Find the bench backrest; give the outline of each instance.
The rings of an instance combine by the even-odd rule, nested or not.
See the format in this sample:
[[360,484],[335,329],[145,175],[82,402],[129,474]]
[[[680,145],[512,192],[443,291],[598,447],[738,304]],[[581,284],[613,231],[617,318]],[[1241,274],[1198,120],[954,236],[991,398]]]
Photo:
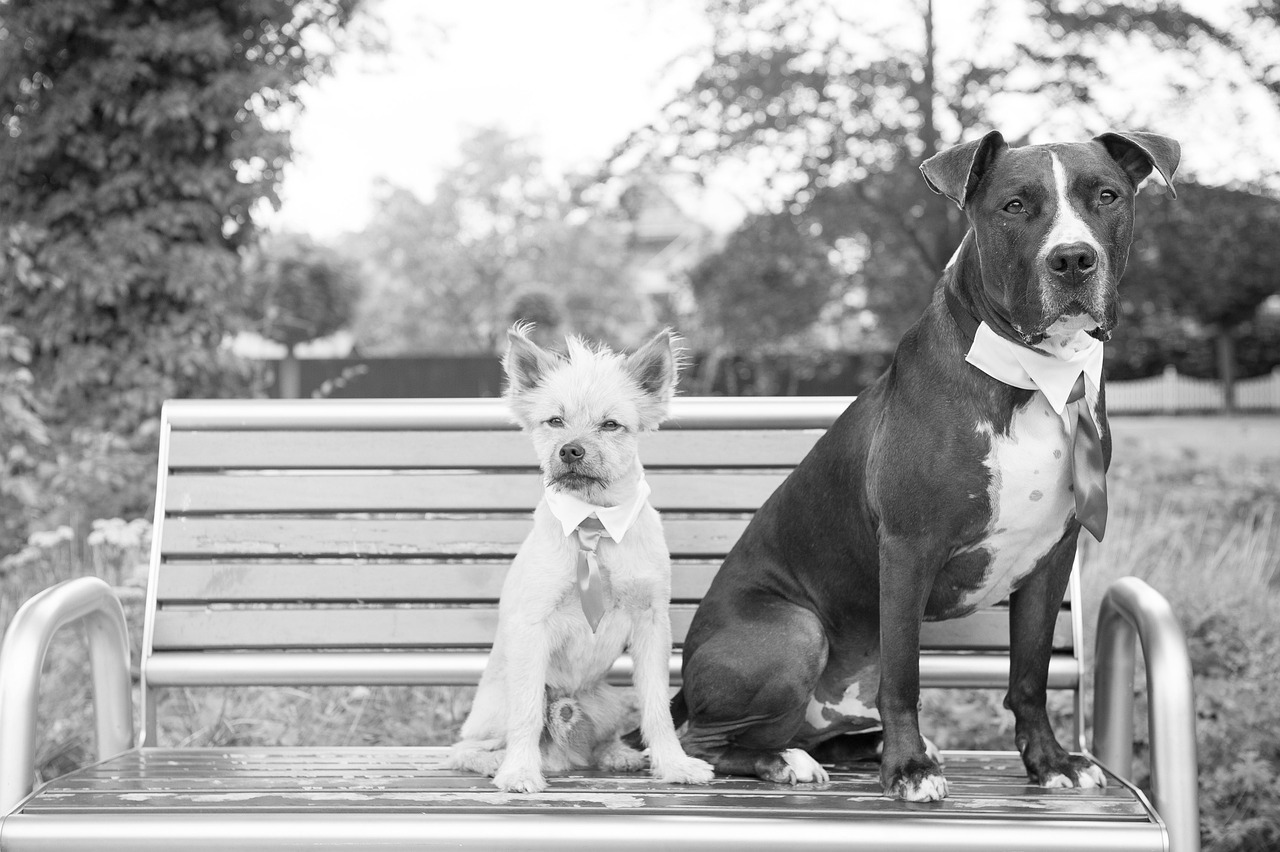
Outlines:
[[[168,403],[163,411],[158,497],[142,661],[146,737],[154,742],[154,688],[178,686],[320,684],[467,684],[477,682],[496,628],[498,595],[510,560],[527,531],[542,486],[530,441],[511,422],[500,399],[185,401]],[[673,558],[672,624],[677,652],[703,591],[753,513],[851,400],[847,398],[678,398],[663,430],[642,439],[641,453]],[[926,624],[922,634],[922,682],[927,686],[1006,686],[1008,670],[1008,613],[1002,604],[954,621]],[[1079,623],[1067,604],[1059,618],[1049,685],[1080,692]],[[625,658],[614,673],[621,680],[629,675]],[[673,681],[679,676],[679,653],[673,653]]]

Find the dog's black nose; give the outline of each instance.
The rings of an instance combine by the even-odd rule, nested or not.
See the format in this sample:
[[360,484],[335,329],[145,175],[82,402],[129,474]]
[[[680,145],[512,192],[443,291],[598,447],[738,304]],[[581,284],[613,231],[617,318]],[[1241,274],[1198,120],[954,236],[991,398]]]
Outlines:
[[1096,250],[1085,242],[1056,245],[1049,253],[1046,262],[1049,271],[1058,277],[1073,283],[1080,283],[1096,269],[1098,259]]
[[570,442],[562,446],[559,451],[560,460],[566,463],[573,463],[581,460],[584,456],[584,451],[581,445],[574,442]]

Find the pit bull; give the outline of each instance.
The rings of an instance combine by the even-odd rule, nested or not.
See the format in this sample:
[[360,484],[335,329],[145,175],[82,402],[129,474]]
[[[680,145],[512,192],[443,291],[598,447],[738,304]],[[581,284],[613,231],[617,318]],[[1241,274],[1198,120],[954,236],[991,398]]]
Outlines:
[[921,168],[928,187],[956,202],[971,227],[941,276],[930,306],[902,338],[889,369],[851,404],[760,509],[722,564],[692,622],[684,648],[683,688],[672,701],[677,722],[687,718],[684,747],[725,773],[794,784],[827,780],[820,761],[834,761],[871,731],[882,731],[881,784],[887,797],[928,802],[946,797],[947,785],[935,750],[927,750],[918,722],[920,623],[958,617],[1010,597],[1011,672],[1005,704],[1015,716],[1015,742],[1033,784],[1087,787],[1105,784],[1104,775],[1085,758],[1067,753],[1056,740],[1046,712],[1047,673],[1055,618],[1064,597],[1082,524],[1100,540],[1106,525],[1105,474],[1111,451],[1101,374],[1101,344],[1117,324],[1117,290],[1129,253],[1138,185],[1155,169],[1169,187],[1181,153],[1175,140],[1149,133],[1109,132],[1088,142],[1011,147],[994,131],[928,159]]

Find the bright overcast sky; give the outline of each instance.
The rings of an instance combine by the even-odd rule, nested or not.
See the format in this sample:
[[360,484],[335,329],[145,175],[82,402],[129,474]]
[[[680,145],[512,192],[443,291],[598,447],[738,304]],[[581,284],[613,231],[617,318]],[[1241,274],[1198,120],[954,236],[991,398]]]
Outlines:
[[388,57],[340,57],[335,74],[304,95],[305,111],[295,126],[293,141],[297,154],[284,179],[282,210],[273,220],[277,226],[327,236],[361,227],[370,213],[370,190],[380,176],[429,198],[441,170],[456,160],[458,145],[468,128],[498,124],[514,134],[533,136],[550,170],[559,172],[600,162],[630,131],[650,120],[674,91],[663,72],[673,60],[710,41],[701,0],[473,0],[429,3],[410,0],[383,0],[374,7],[387,24],[391,43]]
[[[340,56],[334,74],[303,96],[306,109],[294,126],[295,159],[285,173],[282,210],[267,221],[274,226],[327,237],[362,227],[371,213],[371,192],[380,177],[429,198],[442,169],[456,161],[458,145],[469,128],[498,125],[515,134],[533,137],[550,171],[559,173],[597,163],[633,130],[651,121],[679,84],[691,80],[711,38],[702,0],[377,0],[372,7],[386,23],[391,45],[386,57]],[[1210,79],[1223,94],[1203,93],[1192,103],[1161,102],[1163,75],[1151,73],[1152,58],[1119,47],[1112,53],[1112,97],[1129,106],[1142,128],[1175,135],[1183,142],[1185,172],[1208,182],[1275,180],[1280,156],[1280,120],[1266,96],[1243,108],[1225,92],[1230,70],[1203,65],[1187,85]],[[690,212],[717,228],[731,228],[747,207],[759,204],[750,179],[727,178]],[[1028,132],[1033,140],[1083,138],[1078,117],[1064,110],[1048,116],[1025,111],[996,118],[1008,137]],[[941,49],[968,52],[981,49],[964,31],[972,26],[973,4],[949,0],[936,6]],[[919,19],[892,5],[868,5],[865,12],[913,38]],[[1218,0],[1187,0],[1207,14]],[[1026,21],[1009,20],[1010,33]]]

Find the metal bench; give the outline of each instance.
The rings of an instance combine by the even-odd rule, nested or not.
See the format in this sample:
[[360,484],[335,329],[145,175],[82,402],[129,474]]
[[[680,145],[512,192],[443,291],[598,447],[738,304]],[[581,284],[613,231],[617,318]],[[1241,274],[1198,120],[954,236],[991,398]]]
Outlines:
[[[909,804],[881,797],[876,765],[841,768],[827,785],[784,787],[747,779],[718,778],[708,787],[663,786],[647,776],[584,772],[555,776],[543,795],[499,793],[486,779],[447,770],[440,749],[393,743],[379,748],[172,748],[156,743],[157,691],[175,687],[329,684],[474,684],[495,629],[500,582],[541,491],[531,448],[497,400],[321,401],[170,402],[163,412],[156,519],[141,661],[141,739],[135,743],[125,619],[107,585],[92,577],[65,582],[34,597],[12,621],[0,658],[0,850],[49,850],[409,848],[814,849],[1198,850],[1195,750],[1189,666],[1181,634],[1163,598],[1135,579],[1120,580],[1101,605],[1094,747],[1111,781],[1104,791],[1030,787],[1016,752],[945,752],[951,795],[941,803]],[[642,444],[642,453],[674,558],[672,680],[679,682],[679,644],[700,596],[747,519],[845,406],[847,398],[676,399],[672,421]],[[99,762],[31,790],[39,672],[52,633],[74,622],[87,626],[95,696]],[[1007,609],[996,607],[960,620],[925,626],[921,679],[927,687],[1005,687],[1008,673]],[[1135,635],[1146,653],[1154,761],[1154,808],[1130,783]],[[1066,604],[1060,614],[1049,685],[1076,693],[1076,739],[1081,748],[1082,627],[1080,611]],[[625,657],[613,674],[623,682],[629,675]]]

